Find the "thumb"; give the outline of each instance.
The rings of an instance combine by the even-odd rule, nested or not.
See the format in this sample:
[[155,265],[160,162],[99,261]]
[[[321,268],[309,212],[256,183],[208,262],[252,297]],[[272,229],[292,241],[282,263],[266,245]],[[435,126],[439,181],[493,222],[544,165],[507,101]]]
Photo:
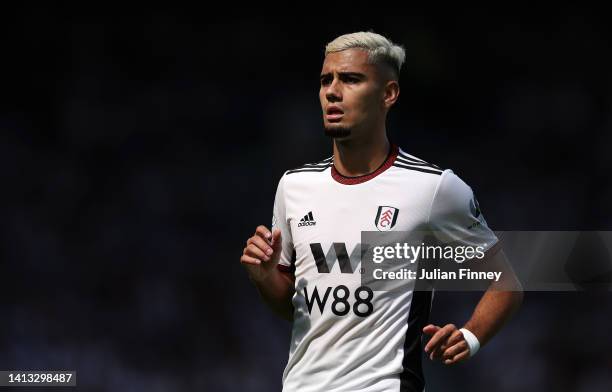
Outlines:
[[428,335],[432,335],[436,333],[439,329],[440,331],[440,327],[436,326],[432,324],[429,324],[423,328],[423,332]]
[[277,229],[275,229],[272,234],[271,245],[272,248],[274,253],[276,253],[280,251],[282,247],[282,239],[281,230]]

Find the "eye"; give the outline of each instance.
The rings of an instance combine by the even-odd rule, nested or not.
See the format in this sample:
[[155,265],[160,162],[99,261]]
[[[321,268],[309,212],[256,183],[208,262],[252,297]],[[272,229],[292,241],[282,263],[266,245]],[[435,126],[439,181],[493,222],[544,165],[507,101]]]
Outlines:
[[343,82],[349,84],[355,84],[360,82],[360,79],[357,77],[349,75],[346,75],[342,77]]

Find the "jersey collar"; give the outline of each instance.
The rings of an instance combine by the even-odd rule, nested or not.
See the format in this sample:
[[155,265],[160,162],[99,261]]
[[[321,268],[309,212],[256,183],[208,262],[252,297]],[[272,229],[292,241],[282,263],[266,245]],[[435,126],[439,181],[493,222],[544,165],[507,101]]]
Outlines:
[[331,174],[333,179],[338,182],[345,185],[351,185],[360,184],[370,180],[374,178],[385,171],[392,166],[398,154],[399,148],[395,145],[391,145],[391,147],[388,155],[384,162],[375,170],[372,172],[364,175],[351,177],[345,176],[339,173],[336,169],[334,165],[331,166]]

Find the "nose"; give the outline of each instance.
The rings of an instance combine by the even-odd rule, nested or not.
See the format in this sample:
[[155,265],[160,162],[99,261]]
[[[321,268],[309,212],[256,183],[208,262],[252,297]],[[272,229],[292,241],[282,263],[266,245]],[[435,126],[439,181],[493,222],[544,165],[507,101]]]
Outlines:
[[327,88],[326,93],[326,99],[330,102],[337,102],[342,100],[342,95],[338,80],[337,78],[334,78],[330,84]]

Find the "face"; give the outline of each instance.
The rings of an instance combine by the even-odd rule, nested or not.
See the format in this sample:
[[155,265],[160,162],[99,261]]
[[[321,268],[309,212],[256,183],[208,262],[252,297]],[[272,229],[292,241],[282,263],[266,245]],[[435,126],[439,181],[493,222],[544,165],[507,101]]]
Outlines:
[[399,90],[396,91],[395,96],[389,96],[390,84],[397,86],[397,81],[389,81],[385,74],[373,64],[368,64],[367,52],[360,49],[349,49],[342,51],[328,54],[325,58],[321,72],[319,96],[323,113],[324,127],[327,135],[334,137],[346,137],[355,136],[376,126],[380,121],[384,122],[387,110],[396,101]]

